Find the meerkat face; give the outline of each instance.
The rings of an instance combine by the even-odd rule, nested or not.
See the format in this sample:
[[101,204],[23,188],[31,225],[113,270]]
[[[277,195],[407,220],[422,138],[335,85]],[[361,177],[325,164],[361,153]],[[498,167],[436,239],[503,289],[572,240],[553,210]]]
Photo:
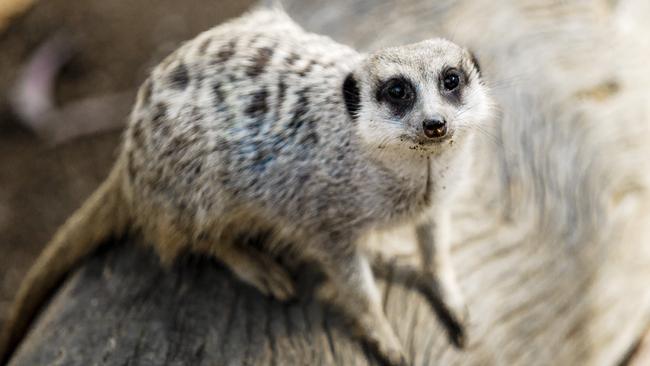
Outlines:
[[347,109],[357,126],[360,137],[367,148],[402,153],[406,151],[435,154],[444,151],[456,141],[460,142],[489,119],[491,103],[486,88],[481,80],[479,65],[470,52],[449,41],[436,39],[405,46],[385,49],[367,56],[358,69],[347,76],[342,87]]

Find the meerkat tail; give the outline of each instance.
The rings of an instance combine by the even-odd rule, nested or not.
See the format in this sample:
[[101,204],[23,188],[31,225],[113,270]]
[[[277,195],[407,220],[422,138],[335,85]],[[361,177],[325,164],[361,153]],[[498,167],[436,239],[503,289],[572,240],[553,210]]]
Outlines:
[[90,197],[65,223],[57,232],[28,272],[21,286],[13,304],[5,326],[0,334],[0,365],[4,365],[27,331],[29,326],[47,297],[61,281],[68,271],[100,245],[102,241],[112,235],[119,235],[125,230],[128,220],[126,207],[120,183],[120,175],[121,171],[117,165],[108,178]]

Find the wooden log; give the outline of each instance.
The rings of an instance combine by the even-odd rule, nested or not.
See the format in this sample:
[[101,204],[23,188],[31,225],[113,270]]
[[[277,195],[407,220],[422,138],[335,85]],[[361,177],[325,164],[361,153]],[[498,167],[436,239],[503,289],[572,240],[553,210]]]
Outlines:
[[[369,247],[383,251],[384,258],[405,260],[385,268],[386,281],[381,281],[386,311],[413,365],[611,365],[623,361],[647,328],[650,311],[650,169],[649,76],[645,72],[649,48],[636,33],[626,35],[618,10],[601,7],[610,2],[539,2],[534,5],[483,0],[434,3],[412,0],[395,3],[384,1],[331,1],[330,11],[320,10],[315,1],[287,2],[287,8],[308,27],[364,49],[444,34],[472,47],[483,61],[484,73],[500,106],[499,122],[480,139],[473,174],[453,208],[453,259],[470,310],[469,347],[462,352],[451,347],[441,326],[404,266],[415,262],[411,229],[368,238]],[[50,363],[71,365],[172,364],[328,364],[332,365],[375,364],[371,354],[350,337],[344,319],[314,299],[312,288],[318,276],[302,269],[294,272],[301,289],[300,301],[281,305],[240,284],[213,262],[189,257],[168,271],[160,268],[154,256],[128,240],[126,244],[114,244],[87,262],[82,270],[70,278],[37,322],[10,365],[14,366]]]
[[[375,364],[374,356],[350,337],[346,320],[314,297],[312,289],[322,276],[307,267],[300,269],[298,280],[301,297],[291,304],[281,304],[242,284],[217,263],[209,259],[187,256],[170,268],[160,267],[157,256],[134,239],[125,239],[106,246],[69,279],[41,317],[11,362],[12,366],[53,364],[68,365],[113,365],[136,364],[165,365],[205,364],[226,365],[274,365]],[[427,350],[423,345],[429,342],[445,340],[435,335],[442,331],[428,312],[423,296],[406,289],[415,287],[414,277],[397,271],[386,271],[388,277],[395,283],[386,294],[386,302],[396,326],[406,335],[415,326],[422,331],[409,337],[408,348],[412,353],[421,353]],[[404,299],[410,299],[408,321],[402,317]]]

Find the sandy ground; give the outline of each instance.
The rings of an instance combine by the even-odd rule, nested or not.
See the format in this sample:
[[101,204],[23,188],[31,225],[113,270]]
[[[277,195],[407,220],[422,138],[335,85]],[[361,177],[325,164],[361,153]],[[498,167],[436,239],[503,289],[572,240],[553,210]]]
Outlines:
[[[7,308],[25,272],[42,247],[55,230],[97,185],[106,175],[114,158],[120,131],[85,137],[54,146],[46,145],[24,127],[8,106],[8,97],[17,74],[37,47],[54,35],[62,35],[71,42],[73,49],[72,58],[56,80],[56,102],[63,106],[81,99],[134,90],[144,78],[147,71],[181,42],[214,25],[243,11],[252,1],[223,0],[219,1],[195,0],[178,1],[172,0],[89,0],[81,2],[66,0],[48,0],[38,2],[19,17],[15,17],[0,34],[0,254],[0,323],[4,320]],[[4,0],[0,13],[0,19],[6,19],[3,9],[12,9],[12,0]],[[17,7],[26,1],[16,1]]]

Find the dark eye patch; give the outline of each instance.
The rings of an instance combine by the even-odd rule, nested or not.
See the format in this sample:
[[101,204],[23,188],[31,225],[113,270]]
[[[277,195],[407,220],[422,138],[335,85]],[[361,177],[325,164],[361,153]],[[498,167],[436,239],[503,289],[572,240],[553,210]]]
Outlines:
[[457,71],[453,70],[454,71],[448,71],[444,76],[443,74],[442,82],[443,88],[448,92],[452,92],[457,89],[460,85],[461,81],[461,76]]
[[462,93],[467,81],[466,73],[461,69],[453,67],[450,67],[443,69],[439,76],[439,86],[440,92],[446,99],[455,104],[460,104],[462,101]]
[[380,103],[385,103],[390,109],[392,113],[396,116],[402,117],[412,109],[417,97],[415,88],[409,80],[402,76],[398,76],[389,79],[383,82],[379,82],[376,91],[376,100]]

